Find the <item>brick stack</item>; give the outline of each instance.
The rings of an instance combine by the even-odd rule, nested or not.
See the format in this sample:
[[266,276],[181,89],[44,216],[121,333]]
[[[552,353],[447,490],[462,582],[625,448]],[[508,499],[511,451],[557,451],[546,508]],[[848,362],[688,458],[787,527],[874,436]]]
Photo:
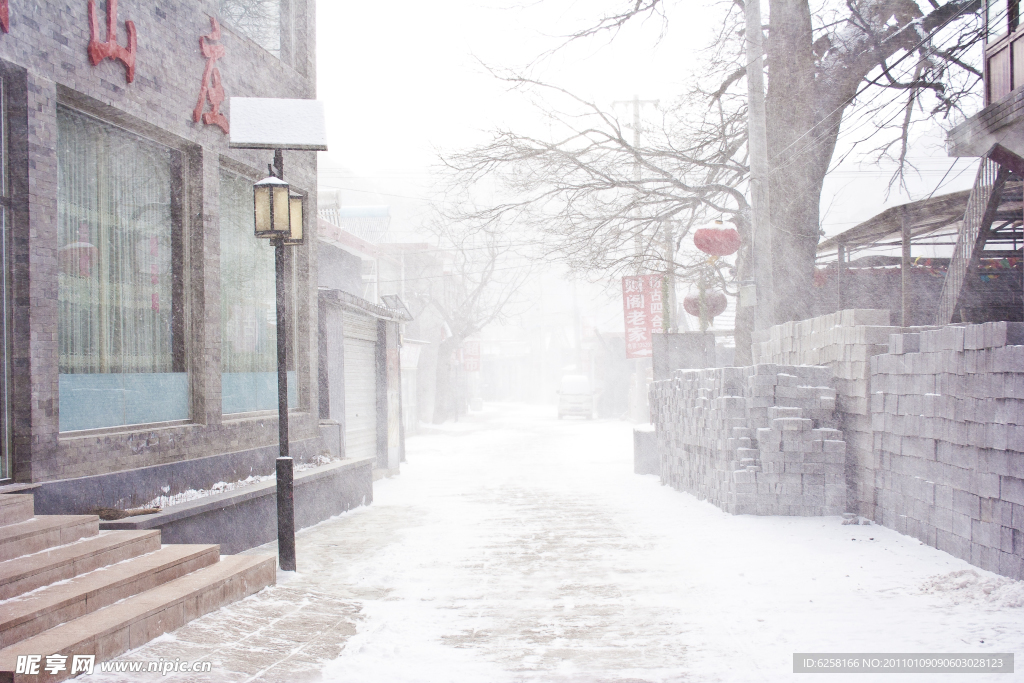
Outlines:
[[1024,328],[1024,324],[1000,322],[979,325],[949,326],[930,331],[892,335],[889,353],[872,358],[872,415],[875,448],[879,456],[878,503],[882,523],[978,566],[1017,579],[1024,578]]
[[764,364],[750,367],[676,371],[671,379],[651,384],[651,403],[662,460],[662,481],[735,514],[788,515],[827,515],[843,513],[845,506],[844,456],[846,447],[840,431],[834,428],[836,391],[829,386],[831,375],[829,368]]
[[772,327],[753,346],[753,362],[828,366],[832,370],[837,397],[840,424],[846,443],[846,474],[849,509],[869,518],[875,518],[874,502],[876,459],[874,454],[869,401],[871,393],[869,361],[873,356],[888,352],[889,335],[902,331],[899,327],[891,327],[889,310],[851,309],[807,320],[790,322]]

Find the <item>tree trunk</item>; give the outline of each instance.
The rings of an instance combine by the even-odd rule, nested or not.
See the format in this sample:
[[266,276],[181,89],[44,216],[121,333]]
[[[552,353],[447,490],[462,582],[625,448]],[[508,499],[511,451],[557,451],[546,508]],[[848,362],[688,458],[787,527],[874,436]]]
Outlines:
[[454,383],[451,360],[452,355],[462,341],[455,337],[449,337],[439,343],[438,348],[436,367],[433,418],[433,424],[440,424],[446,421],[457,417],[456,390]]
[[[734,322],[734,335],[735,351],[734,366],[748,366],[753,364],[751,347],[755,320],[755,308],[751,306],[740,306],[741,297],[737,297],[736,311]],[[741,283],[749,283],[753,281],[752,236],[751,226],[744,220],[736,220],[734,224],[741,238],[741,245],[736,258],[736,267],[738,278]]]
[[[822,186],[837,140],[842,114],[854,93],[836,92],[846,87],[830,81],[829,75],[818,73],[813,48],[811,15],[808,0],[771,0],[770,36],[768,41],[769,83],[766,98],[770,183],[775,305],[774,318],[776,323],[807,318],[811,315],[816,248],[820,237],[819,211]],[[859,83],[859,78],[847,79],[843,83]]]

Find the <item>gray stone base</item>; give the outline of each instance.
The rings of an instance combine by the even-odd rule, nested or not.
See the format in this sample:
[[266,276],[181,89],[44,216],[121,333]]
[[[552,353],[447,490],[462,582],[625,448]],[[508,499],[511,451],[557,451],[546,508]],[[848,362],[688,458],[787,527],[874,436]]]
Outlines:
[[645,427],[641,428],[634,428],[633,432],[634,438],[634,474],[652,474],[660,476],[661,472],[660,454],[657,447],[657,436],[653,427]]
[[[43,482],[33,491],[36,514],[90,514],[98,508],[127,509],[144,505],[162,495],[174,495],[192,489],[209,489],[218,482],[236,482],[254,476],[269,475],[275,473],[275,461],[279,453],[278,445],[269,446],[99,475]],[[290,442],[290,453],[297,463],[309,462],[320,454],[322,440],[315,438]]]
[[[162,543],[220,543],[222,554],[234,554],[275,540],[277,532],[276,515],[276,483],[271,480],[259,484],[169,507],[157,514],[100,523],[100,529],[161,529]],[[306,528],[345,511],[372,502],[373,458],[341,461],[315,469],[297,473],[294,480],[295,520],[296,529]]]

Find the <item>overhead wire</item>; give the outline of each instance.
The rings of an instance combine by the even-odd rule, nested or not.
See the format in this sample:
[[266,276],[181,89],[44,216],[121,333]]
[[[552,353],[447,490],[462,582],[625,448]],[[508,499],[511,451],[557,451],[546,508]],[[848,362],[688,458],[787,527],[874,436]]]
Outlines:
[[[799,157],[818,146],[825,137],[841,126],[843,119],[842,115],[836,122],[827,125],[826,122],[848,105],[839,105],[776,154],[777,158],[792,148],[804,138],[815,132],[815,129],[825,125],[826,127],[790,156],[785,164],[772,167],[769,172],[770,175],[783,171],[796,162]],[[890,70],[906,59],[915,54],[940,32],[965,14],[970,5],[968,4],[937,27],[911,49],[909,49],[888,66]],[[859,104],[861,109],[869,105],[883,95],[887,88],[878,85],[879,91],[868,100]],[[871,83],[866,83],[855,92],[850,101],[854,100],[869,88],[877,86]],[[933,46],[925,49],[932,55],[942,46]],[[871,121],[868,119],[857,127],[844,134],[848,135]],[[903,112],[897,112],[885,125],[889,123]]]

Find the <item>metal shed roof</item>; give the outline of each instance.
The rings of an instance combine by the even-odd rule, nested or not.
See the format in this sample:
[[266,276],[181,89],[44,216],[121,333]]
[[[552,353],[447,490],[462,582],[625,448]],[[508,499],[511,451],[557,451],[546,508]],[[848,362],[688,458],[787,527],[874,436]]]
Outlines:
[[[892,207],[844,232],[820,242],[817,247],[818,261],[833,259],[841,244],[849,253],[872,247],[900,245],[903,220],[910,221],[911,243],[927,240],[931,243],[948,236],[953,245],[965,212],[970,191],[960,191]],[[995,219],[995,224],[1019,221],[1022,217],[1022,190],[1020,181],[1007,183]]]

